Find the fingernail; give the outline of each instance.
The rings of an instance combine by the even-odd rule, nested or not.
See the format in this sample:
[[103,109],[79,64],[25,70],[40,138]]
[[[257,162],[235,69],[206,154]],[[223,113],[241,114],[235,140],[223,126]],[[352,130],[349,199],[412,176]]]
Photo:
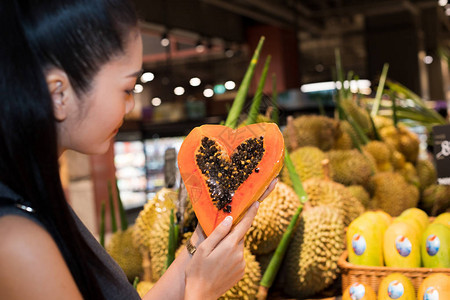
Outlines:
[[254,205],[256,208],[259,208],[260,204],[259,200],[258,202],[257,200]]
[[223,226],[228,226],[232,223],[233,217],[231,216],[227,216],[222,223]]

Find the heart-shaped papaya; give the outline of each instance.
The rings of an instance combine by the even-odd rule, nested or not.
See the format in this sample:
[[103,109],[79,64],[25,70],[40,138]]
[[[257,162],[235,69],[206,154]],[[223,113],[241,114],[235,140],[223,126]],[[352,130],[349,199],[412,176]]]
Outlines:
[[233,216],[233,225],[238,222],[249,207],[260,198],[271,182],[278,174],[282,168],[284,156],[284,139],[277,125],[273,123],[257,123],[234,130],[226,126],[218,125],[203,125],[192,130],[182,143],[178,156],[178,166],[196,215],[206,235],[210,234],[219,223],[228,215]]

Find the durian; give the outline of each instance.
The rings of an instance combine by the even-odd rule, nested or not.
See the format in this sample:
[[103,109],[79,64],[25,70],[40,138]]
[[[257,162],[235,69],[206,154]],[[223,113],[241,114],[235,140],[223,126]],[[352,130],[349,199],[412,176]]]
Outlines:
[[154,285],[154,283],[149,281],[141,281],[137,283],[136,290],[141,298],[143,298],[145,294],[147,294]]
[[169,231],[170,227],[170,212],[160,213],[160,217],[157,222],[154,223],[153,228],[149,231],[150,253],[152,273],[152,279],[157,280],[161,277],[164,272],[166,268],[167,259],[168,253]]
[[398,127],[392,126],[388,126],[381,129],[379,133],[385,143],[389,144],[404,155],[406,160],[410,162],[415,163],[418,157],[420,141],[416,134],[410,131],[406,126],[402,124],[398,124]]
[[348,186],[347,189],[355,198],[357,198],[366,209],[369,207],[370,201],[370,195],[364,187],[360,185],[351,185],[353,186]]
[[385,127],[392,126],[393,126],[393,120],[390,118],[385,117],[378,115],[376,115],[373,119],[375,126],[376,127],[378,131]]
[[277,246],[283,234],[287,228],[293,215],[294,215],[300,205],[300,201],[292,188],[279,181],[275,188],[261,204],[257,214],[253,221],[252,225],[245,236],[245,245],[255,254],[265,254],[274,250]]
[[303,186],[308,196],[308,203],[315,208],[315,206],[328,205],[334,207],[340,211],[340,214],[343,219],[344,224],[347,225],[354,219],[364,212],[364,207],[359,200],[350,193],[345,186],[336,182],[326,179],[313,178],[304,182]]
[[[274,122],[271,118],[266,116],[262,114],[258,114],[256,118],[255,123],[262,123],[266,122],[267,123],[272,123]],[[247,125],[247,117],[246,115],[246,119],[239,124],[238,127],[238,128],[243,127]]]
[[373,208],[379,208],[386,212],[392,216],[398,216],[405,210],[408,208],[417,206],[419,198],[419,190],[413,185],[408,183],[401,174],[394,172],[379,172],[372,177],[369,186],[369,192],[372,196],[371,205],[372,203]]
[[132,282],[136,276],[140,276],[142,272],[142,256],[138,248],[134,246],[132,234],[133,230],[131,225],[127,230],[123,231],[116,231],[112,236],[106,247],[106,250],[122,269],[126,275],[129,281]]
[[371,136],[373,131],[371,122],[369,114],[365,109],[359,106],[351,99],[346,98],[348,99],[341,99],[340,103],[342,107],[345,111],[359,126],[365,133],[366,135]]
[[332,150],[327,153],[330,163],[330,177],[335,181],[347,186],[352,185],[361,185],[366,186],[368,181],[375,171],[375,163],[370,154],[366,153],[363,154],[356,149],[351,150]]
[[150,244],[149,240],[150,238],[150,232],[154,225],[159,219],[161,214],[165,214],[166,212],[170,212],[171,209],[175,209],[175,204],[177,200],[178,196],[176,191],[167,188],[163,188],[157,192],[155,196],[146,203],[136,219],[133,234],[134,241],[137,246],[145,250],[149,248]]
[[144,269],[144,279],[149,280],[158,280],[166,266],[170,221],[170,213],[171,209],[175,209],[175,204],[177,200],[177,193],[171,189],[163,188],[151,199],[145,204],[143,209],[139,214],[135,222],[133,233],[133,239],[135,244],[140,250],[143,255],[145,264]]
[[403,168],[402,168],[397,171],[404,177],[407,182],[414,185],[419,188],[420,186],[420,180],[416,169],[412,163],[410,162],[405,162]]
[[290,244],[283,264],[284,284],[284,289],[287,294],[292,297],[301,298],[309,297],[323,290],[327,287],[336,279],[339,272],[337,262],[344,249],[345,239],[345,231],[341,213],[336,209],[329,206],[320,206],[309,209],[303,212],[297,229]]
[[436,216],[450,209],[450,186],[444,185],[433,184],[424,189],[422,195],[421,202],[421,206],[428,214],[432,216]]
[[289,151],[292,151],[300,147],[309,146],[317,147],[323,151],[329,151],[341,134],[339,126],[339,122],[331,118],[325,116],[311,115],[305,115],[307,116],[302,116],[292,119],[292,117],[288,117],[288,123],[283,133],[285,140],[285,144]]
[[246,264],[245,271],[243,278],[234,286],[230,289],[223,295],[218,299],[223,300],[236,300],[240,299],[245,300],[251,300],[256,299],[257,291],[258,293],[259,283],[261,279],[261,273],[259,264],[256,260],[254,256],[248,248],[244,248],[244,259]]
[[[321,162],[326,158],[326,154],[316,147],[309,146],[305,146],[297,149],[290,153],[290,157],[300,178],[302,182],[314,177],[324,178],[324,174]],[[292,184],[287,167],[284,167],[282,171],[282,181],[288,185],[292,187]]]
[[419,159],[416,164],[416,168],[420,184],[420,188],[423,190],[427,187],[437,182],[437,173],[433,163],[429,160],[425,159]]
[[379,171],[393,171],[394,168],[391,162],[392,159],[391,154],[391,150],[388,145],[387,145],[383,142],[373,140],[375,141],[371,141],[365,145],[363,147],[364,150],[371,154],[371,155],[374,159],[376,163],[377,169]]

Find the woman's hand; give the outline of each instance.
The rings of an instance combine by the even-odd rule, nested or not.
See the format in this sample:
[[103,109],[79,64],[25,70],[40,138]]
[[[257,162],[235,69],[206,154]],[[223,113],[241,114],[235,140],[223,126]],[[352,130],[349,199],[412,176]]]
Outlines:
[[186,269],[185,299],[216,299],[237,283],[243,276],[245,271],[244,248],[244,236],[250,227],[257,212],[260,202],[269,195],[276,185],[277,179],[271,182],[271,183],[266,191],[261,198],[250,207],[240,222],[231,230],[232,221],[232,217],[228,216],[211,234],[208,238],[205,238],[200,226],[198,226],[193,236],[194,240],[192,241],[194,245],[200,244],[193,256]]

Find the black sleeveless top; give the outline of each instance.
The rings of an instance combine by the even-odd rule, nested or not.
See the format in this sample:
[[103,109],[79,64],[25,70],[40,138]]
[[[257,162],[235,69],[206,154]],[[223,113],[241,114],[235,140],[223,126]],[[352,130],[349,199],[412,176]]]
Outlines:
[[[105,250],[97,241],[74,212],[71,210],[74,219],[81,234],[93,251],[100,259],[103,263],[106,269],[93,269],[94,273],[98,279],[99,284],[106,299],[117,300],[125,299],[128,300],[141,299],[133,287],[128,281],[124,272]],[[0,181],[0,217],[7,215],[15,215],[30,219],[45,229],[43,225],[35,215],[33,209],[18,195]],[[87,267],[91,266],[86,264]]]

